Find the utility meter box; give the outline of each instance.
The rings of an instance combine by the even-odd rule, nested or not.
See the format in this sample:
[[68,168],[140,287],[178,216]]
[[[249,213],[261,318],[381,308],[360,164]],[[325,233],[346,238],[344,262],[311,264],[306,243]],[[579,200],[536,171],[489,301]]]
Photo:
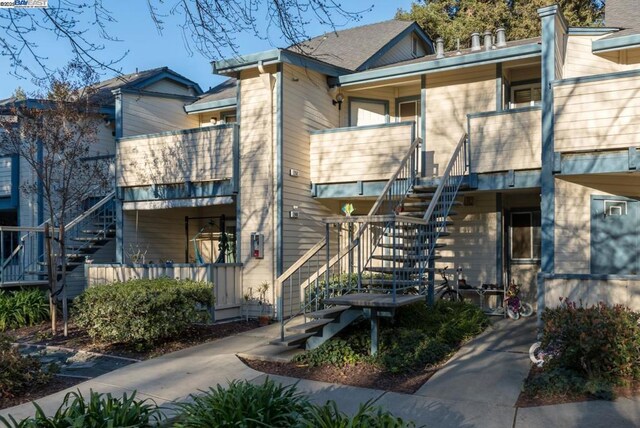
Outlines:
[[251,234],[251,254],[252,258],[260,259],[264,259],[264,234],[255,232]]

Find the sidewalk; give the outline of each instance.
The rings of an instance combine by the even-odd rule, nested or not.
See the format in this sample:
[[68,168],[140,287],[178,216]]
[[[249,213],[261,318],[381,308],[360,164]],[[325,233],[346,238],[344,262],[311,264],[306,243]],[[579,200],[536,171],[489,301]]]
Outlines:
[[[632,427],[640,425],[640,400],[619,399],[614,402],[597,401],[531,408],[514,408],[522,383],[529,370],[528,348],[535,338],[535,319],[517,321],[501,320],[480,336],[467,344],[435,375],[413,395],[274,376],[269,377],[285,384],[297,383],[298,390],[309,395],[313,402],[322,403],[330,399],[337,402],[341,410],[351,413],[356,411],[360,403],[370,400],[399,416],[431,427],[541,427]],[[137,390],[138,398],[152,398],[159,406],[187,400],[188,395],[234,379],[243,379],[256,383],[262,383],[267,375],[246,367],[235,354],[264,355],[274,352],[268,341],[278,335],[280,327],[276,324],[125,367],[76,386],[85,394],[90,390],[120,394]],[[54,413],[68,390],[37,400],[38,404],[47,412]],[[12,414],[17,420],[34,414],[34,407],[30,403],[0,411],[3,416]]]

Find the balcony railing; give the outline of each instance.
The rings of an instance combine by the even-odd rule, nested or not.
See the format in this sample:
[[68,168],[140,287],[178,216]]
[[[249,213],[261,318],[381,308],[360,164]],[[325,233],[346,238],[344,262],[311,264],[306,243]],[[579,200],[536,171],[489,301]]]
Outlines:
[[477,113],[468,115],[469,121],[469,133],[470,169],[472,173],[482,173],[513,170],[535,169],[541,167],[541,110],[539,106],[529,107],[502,111]]
[[179,184],[189,182],[206,182],[224,180],[233,180],[234,186],[237,186],[238,174],[238,124],[225,124],[208,127],[120,138],[117,149],[117,187],[128,187]]
[[399,165],[415,138],[415,122],[399,122],[385,124],[355,127],[339,128],[316,131],[312,131],[310,136],[311,168],[311,182],[316,183],[335,183],[365,181],[387,181],[390,176],[395,173]]

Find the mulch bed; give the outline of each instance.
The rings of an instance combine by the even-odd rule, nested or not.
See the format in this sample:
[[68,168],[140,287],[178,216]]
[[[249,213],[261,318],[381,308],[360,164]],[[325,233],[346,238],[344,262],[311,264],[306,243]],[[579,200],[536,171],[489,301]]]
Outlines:
[[0,409],[3,409],[15,406],[32,401],[57,392],[74,386],[84,381],[86,379],[65,377],[59,377],[55,376],[51,381],[44,385],[38,385],[24,391],[19,396],[13,397],[0,397]]
[[119,343],[113,344],[97,343],[82,329],[70,322],[67,337],[62,335],[62,323],[58,323],[58,332],[57,336],[52,336],[50,323],[45,323],[35,326],[22,328],[5,332],[8,336],[12,337],[15,342],[64,347],[78,350],[94,352],[110,355],[144,360],[193,346],[247,331],[259,327],[258,321],[253,320],[239,321],[209,325],[200,324],[191,326],[178,337],[163,341],[148,349],[138,349],[133,346]]
[[[588,394],[579,394],[575,393],[567,394],[554,394],[534,395],[525,389],[520,395],[516,403],[516,407],[533,407],[551,405],[598,400],[598,398]],[[614,387],[613,392],[615,397],[625,397],[630,398],[640,396],[640,383],[631,383],[626,386]],[[528,378],[532,378],[539,375],[543,369],[533,366],[529,374]]]
[[298,363],[278,363],[243,359],[244,363],[254,369],[269,374],[293,377],[325,382],[342,384],[365,388],[378,389],[396,392],[413,394],[438,370],[432,369],[405,373],[401,374],[391,373],[373,364],[367,363],[359,363],[338,367],[327,365],[312,368]]

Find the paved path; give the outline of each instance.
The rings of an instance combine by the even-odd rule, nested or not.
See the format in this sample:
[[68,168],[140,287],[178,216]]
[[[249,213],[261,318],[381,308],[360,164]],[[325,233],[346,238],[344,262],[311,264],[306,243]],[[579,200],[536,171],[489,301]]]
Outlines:
[[[640,426],[640,399],[619,399],[614,402],[595,401],[533,408],[515,408],[514,406],[529,368],[527,349],[535,338],[534,319],[516,321],[506,320],[500,321],[480,336],[467,344],[435,375],[413,395],[396,393],[275,376],[271,377],[285,384],[297,383],[299,390],[309,395],[314,402],[323,403],[329,399],[335,400],[343,411],[355,412],[360,403],[370,400],[400,416],[431,428],[460,427],[534,428],[567,427],[593,427],[620,428]],[[266,344],[278,334],[278,325],[273,325],[128,366],[78,385],[83,394],[91,390],[120,394],[137,390],[140,398],[152,398],[161,406],[188,399],[188,395],[234,379],[244,379],[256,383],[262,383],[267,375],[248,368],[240,362],[236,354],[270,354],[274,349]],[[54,412],[67,390],[36,401],[48,412]],[[13,414],[17,419],[33,415],[33,405],[27,404],[0,411],[0,415]]]

